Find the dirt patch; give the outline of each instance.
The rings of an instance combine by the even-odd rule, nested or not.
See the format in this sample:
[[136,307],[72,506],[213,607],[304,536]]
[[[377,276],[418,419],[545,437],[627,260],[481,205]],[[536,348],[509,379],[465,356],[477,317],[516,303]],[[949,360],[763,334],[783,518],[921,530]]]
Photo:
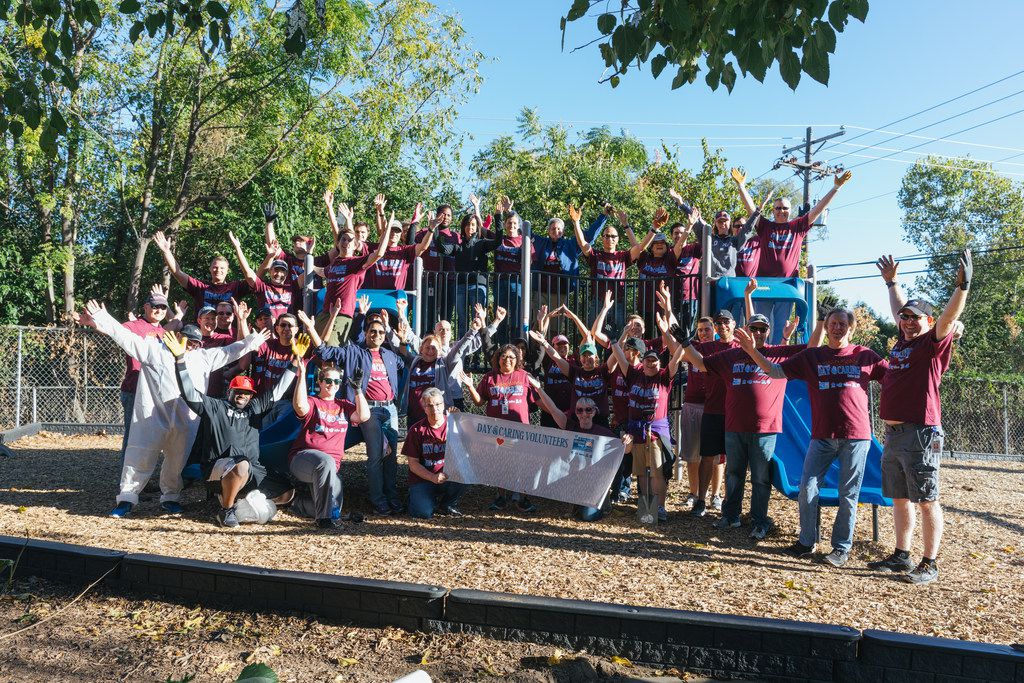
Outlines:
[[196,681],[233,681],[249,663],[265,663],[284,681],[342,681],[382,683],[422,668],[436,681],[506,680],[524,683],[565,682],[581,683],[599,678],[617,682],[659,675],[682,676],[677,670],[665,671],[580,653],[563,652],[547,646],[507,643],[470,635],[410,633],[396,628],[381,629],[355,628],[320,619],[211,610],[124,598],[98,590],[61,612],[74,596],[67,587],[40,581],[20,581],[0,601],[0,637],[48,617],[52,620],[0,642],[0,667],[7,681],[181,681],[192,675]]
[[[890,510],[880,509],[881,542],[871,543],[871,507],[861,507],[852,559],[843,570],[785,556],[781,551],[793,541],[798,524],[796,503],[773,494],[770,513],[781,531],[760,544],[749,538],[749,526],[721,533],[711,527],[715,515],[696,520],[680,510],[686,487],[673,482],[668,505],[670,521],[656,530],[638,529],[632,505],[618,505],[611,515],[596,523],[576,522],[568,505],[542,500],[534,515],[488,512],[493,490],[476,486],[463,501],[464,518],[420,521],[407,517],[373,518],[335,534],[311,533],[311,522],[283,513],[267,526],[246,526],[230,533],[215,526],[201,490],[187,490],[185,514],[180,519],[157,514],[156,496],[144,500],[133,517],[118,521],[105,516],[112,506],[119,472],[119,437],[40,434],[14,443],[15,458],[0,458],[0,527],[3,533],[118,549],[269,567],[599,601],[811,621],[999,643],[1017,642],[1019,617],[1024,611],[1024,465],[1018,463],[944,462],[943,501],[946,513],[946,533],[940,559],[940,582],[918,588],[866,569],[865,562],[886,555],[893,546]],[[367,510],[363,455],[356,454],[343,464],[347,508]],[[825,507],[821,520],[826,546],[834,511]]]

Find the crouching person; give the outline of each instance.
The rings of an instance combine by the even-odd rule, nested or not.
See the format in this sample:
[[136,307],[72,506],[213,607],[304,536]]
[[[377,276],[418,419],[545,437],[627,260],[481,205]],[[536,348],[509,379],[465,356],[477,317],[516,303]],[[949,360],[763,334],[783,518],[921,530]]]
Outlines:
[[[175,371],[181,396],[191,411],[199,417],[203,448],[201,459],[202,471],[212,490],[220,495],[222,508],[216,517],[222,526],[235,527],[239,525],[235,505],[237,499],[257,489],[267,472],[259,460],[259,427],[264,417],[281,397],[294,378],[294,368],[287,368],[273,387],[257,395],[251,379],[244,376],[235,377],[229,385],[226,399],[215,398],[202,394],[195,388],[184,359],[187,344],[172,333],[166,333],[162,339],[175,358]],[[293,351],[300,356],[308,349],[308,338],[293,342]]]
[[464,484],[448,480],[443,471],[447,437],[447,426],[444,393],[436,387],[430,387],[421,394],[420,403],[426,417],[409,428],[403,447],[403,453],[407,459],[409,471],[408,484],[409,493],[408,510],[413,518],[430,519],[435,512],[456,517],[463,516],[457,506],[466,489]]
[[297,515],[314,518],[319,529],[337,528],[343,501],[343,486],[339,473],[340,464],[343,459],[346,434],[350,425],[355,426],[368,421],[371,415],[367,400],[362,390],[362,374],[359,369],[348,381],[354,392],[354,401],[337,397],[342,381],[341,371],[337,366],[325,365],[319,369],[316,396],[308,396],[304,363],[300,359],[293,400],[293,409],[303,426],[288,455],[289,473],[298,484],[291,510]]

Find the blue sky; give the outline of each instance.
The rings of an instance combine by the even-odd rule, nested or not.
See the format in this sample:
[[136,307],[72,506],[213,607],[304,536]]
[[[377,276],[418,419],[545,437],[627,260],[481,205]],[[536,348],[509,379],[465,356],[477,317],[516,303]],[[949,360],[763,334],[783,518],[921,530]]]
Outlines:
[[[485,80],[479,93],[462,107],[458,127],[468,135],[463,150],[465,161],[499,134],[514,133],[516,114],[522,106],[536,108],[545,123],[562,122],[573,134],[603,123],[641,137],[652,151],[662,140],[680,149],[692,168],[700,163],[700,136],[724,150],[729,163],[745,167],[752,178],[768,171],[784,146],[797,144],[810,124],[816,137],[846,127],[846,135],[823,148],[816,158],[827,161],[850,151],[841,161],[849,168],[865,161],[832,204],[828,239],[810,244],[812,262],[820,265],[874,259],[883,251],[904,256],[918,251],[904,241],[896,195],[903,173],[920,153],[967,155],[980,160],[999,160],[1020,154],[995,168],[1017,181],[1024,179],[1024,140],[1018,133],[1024,114],[1017,114],[937,142],[910,136],[888,141],[895,134],[876,132],[854,137],[1024,69],[1019,50],[1024,4],[1017,0],[988,0],[984,3],[958,3],[947,0],[873,0],[865,25],[854,20],[840,36],[827,88],[804,76],[796,92],[790,91],[774,68],[761,84],[752,78],[738,79],[733,92],[709,90],[700,75],[694,85],[671,91],[671,67],[655,81],[648,69],[627,73],[617,90],[598,82],[604,68],[596,44],[573,53],[570,49],[597,36],[596,15],[569,24],[563,53],[558,21],[571,4],[570,0],[517,0],[513,3],[478,0],[437,0],[442,9],[459,13],[475,47],[490,58],[480,69]],[[1024,73],[886,129],[900,134],[953,116],[948,122],[926,128],[915,135],[938,138],[1024,109]],[[865,301],[881,313],[887,310],[885,290],[878,279],[836,283],[841,296]],[[837,276],[875,274],[874,267],[862,267],[828,271]],[[812,200],[828,191],[831,179],[812,186]],[[881,160],[869,160],[923,143],[918,149]],[[782,169],[766,176],[783,180],[790,173]]]

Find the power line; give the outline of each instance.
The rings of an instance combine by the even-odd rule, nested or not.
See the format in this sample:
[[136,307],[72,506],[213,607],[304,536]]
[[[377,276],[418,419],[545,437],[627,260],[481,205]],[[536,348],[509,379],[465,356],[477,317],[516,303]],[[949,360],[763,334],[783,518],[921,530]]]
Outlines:
[[[900,275],[912,275],[942,271],[949,271],[958,266],[954,264],[938,265],[928,268],[900,273]],[[830,284],[839,282],[859,280],[876,278],[880,276],[876,273],[871,275],[851,276],[826,280],[819,280],[817,284]],[[993,266],[1010,265],[1020,263],[1024,263],[1024,258],[1020,259],[1014,259],[997,261],[986,263],[985,266]]]
[[[854,153],[849,156],[868,159],[869,161],[864,162],[848,167],[848,169],[853,169],[876,161],[883,160],[910,165],[919,164],[930,167],[937,168],[941,168],[969,173],[987,173],[995,175],[1012,176],[1024,176],[1024,173],[997,171],[993,169],[977,169],[960,166],[955,166],[926,162],[919,159],[914,160],[898,159],[892,159],[893,153],[882,156],[874,156]],[[1022,113],[1023,111],[1014,113]]]
[[880,198],[899,193],[898,189],[893,191],[887,192],[863,199],[832,208],[832,211],[836,211]]
[[[1024,154],[1024,149],[990,144],[948,139],[944,141],[949,144],[953,144],[999,150],[1020,152]],[[858,130],[864,130],[889,134],[898,134],[898,131],[878,129],[870,129],[856,125],[846,124],[846,128]],[[906,133],[901,136],[912,138],[934,141],[938,141],[941,139],[933,137]],[[849,144],[863,135],[859,135],[842,144]]]
[[[959,159],[970,158],[971,161],[978,163],[985,163],[989,164],[1006,163],[1009,165],[1024,167],[1024,163],[1019,163],[1007,162],[1005,158],[1000,160],[980,159],[958,155],[950,155],[934,152],[912,151],[904,149],[897,149],[875,145],[866,146],[860,145],[855,145],[859,151],[870,149],[875,149],[879,151],[889,151],[899,153],[905,152],[919,156],[934,156],[949,159]],[[838,145],[850,145],[852,143],[838,142]],[[1013,156],[1020,156],[1024,155],[1024,150],[1021,150],[1021,154]]]
[[[950,258],[959,256],[961,251],[944,253],[928,253],[924,252],[894,258],[898,263],[921,260]],[[979,249],[972,249],[972,255],[981,255],[995,253],[1000,253],[1006,251],[1012,251],[1024,249],[1024,244],[1000,247],[996,247]],[[816,266],[819,269],[872,265],[877,264],[877,260],[864,261],[835,264],[827,264]],[[986,265],[990,265],[996,262],[987,262]]]
[[[701,127],[705,128],[722,127],[777,128],[804,128],[808,125],[826,127],[838,127],[843,124],[780,124],[758,123],[728,123],[718,122],[704,123],[654,122],[587,120],[557,119],[538,119],[543,123],[565,123],[595,125],[657,126],[674,127]],[[460,119],[504,122],[518,122],[519,118],[509,117],[495,117],[461,116]]]

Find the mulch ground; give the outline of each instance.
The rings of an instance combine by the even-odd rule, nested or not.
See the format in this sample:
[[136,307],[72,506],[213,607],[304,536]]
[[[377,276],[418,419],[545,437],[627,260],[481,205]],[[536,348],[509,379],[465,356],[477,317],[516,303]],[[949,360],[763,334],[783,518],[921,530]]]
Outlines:
[[[493,490],[477,486],[463,501],[464,518],[421,521],[407,517],[377,518],[333,532],[314,532],[310,522],[283,512],[269,524],[228,531],[215,526],[202,490],[188,489],[181,519],[158,514],[157,494],[148,499],[126,520],[108,519],[118,481],[120,436],[67,436],[43,433],[14,443],[15,457],[0,459],[0,527],[3,533],[118,549],[270,567],[500,591],[702,611],[794,619],[1000,643],[1018,642],[1024,595],[1024,464],[1003,462],[944,462],[943,501],[947,520],[938,583],[919,588],[866,569],[865,562],[886,555],[893,547],[890,510],[880,509],[880,543],[871,542],[871,507],[862,507],[850,563],[842,570],[788,557],[781,551],[794,541],[798,524],[796,503],[773,494],[770,513],[780,530],[760,544],[749,538],[749,527],[721,532],[712,528],[715,514],[696,520],[680,510],[686,486],[673,482],[668,507],[671,520],[654,531],[637,526],[634,505],[620,505],[606,518],[594,524],[574,521],[569,505],[542,500],[534,515],[488,512]],[[343,464],[347,508],[367,510],[363,457],[357,453]],[[821,523],[826,540],[834,511],[825,507]]]

